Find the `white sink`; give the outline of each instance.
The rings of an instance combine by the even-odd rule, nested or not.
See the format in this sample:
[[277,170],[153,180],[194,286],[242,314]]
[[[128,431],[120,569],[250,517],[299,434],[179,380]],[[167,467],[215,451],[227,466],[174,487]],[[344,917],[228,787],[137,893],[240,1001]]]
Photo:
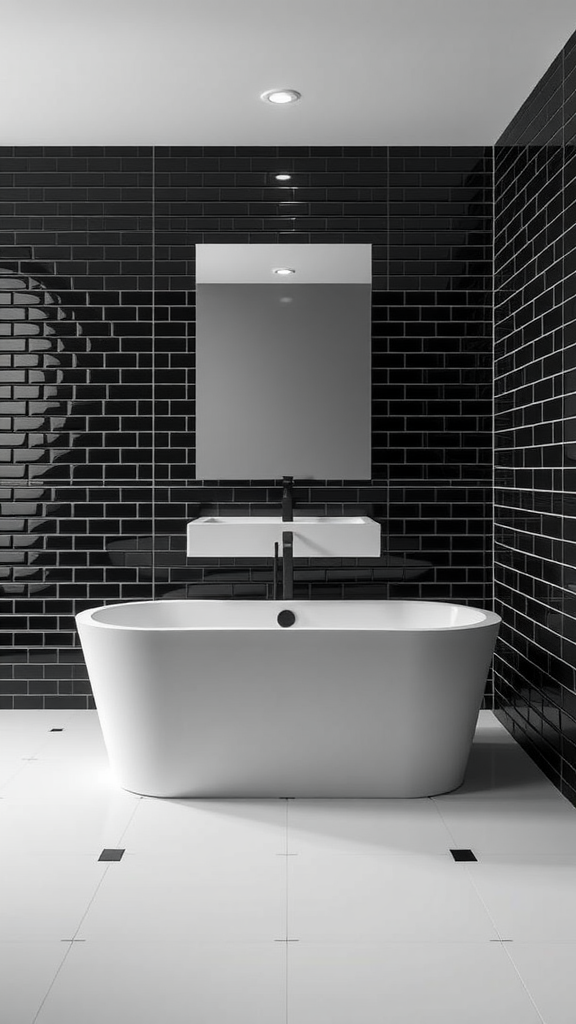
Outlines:
[[293,522],[283,522],[281,517],[220,517],[213,516],[199,518],[187,524],[187,557],[273,557],[275,541],[282,550],[282,531],[287,530],[293,531],[293,553],[295,557],[371,557],[380,555],[380,525],[369,518],[360,516],[346,517],[317,517],[295,516]]

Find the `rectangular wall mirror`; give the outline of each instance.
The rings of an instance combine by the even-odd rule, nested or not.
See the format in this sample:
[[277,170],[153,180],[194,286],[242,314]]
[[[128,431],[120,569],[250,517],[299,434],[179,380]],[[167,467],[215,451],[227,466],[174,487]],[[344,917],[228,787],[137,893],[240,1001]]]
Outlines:
[[287,474],[299,479],[369,479],[371,475],[371,244],[310,244],[210,244],[196,246],[197,320],[196,365],[196,426],[197,448],[196,478],[201,479],[276,479]]

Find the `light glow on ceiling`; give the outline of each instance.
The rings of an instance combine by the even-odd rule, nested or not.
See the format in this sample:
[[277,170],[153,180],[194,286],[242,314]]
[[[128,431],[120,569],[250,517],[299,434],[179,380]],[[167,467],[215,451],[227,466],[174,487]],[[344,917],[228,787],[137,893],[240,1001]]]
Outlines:
[[301,98],[301,95],[298,91],[290,89],[283,89],[279,90],[275,89],[273,90],[269,90],[261,94],[261,100],[275,104],[289,104],[295,102]]

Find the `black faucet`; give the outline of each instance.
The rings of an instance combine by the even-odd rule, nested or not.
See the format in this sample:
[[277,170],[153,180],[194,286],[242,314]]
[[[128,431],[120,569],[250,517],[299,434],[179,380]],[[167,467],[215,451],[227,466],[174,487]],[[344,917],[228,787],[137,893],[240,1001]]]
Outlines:
[[[282,531],[282,558],[281,567],[282,589],[282,600],[293,599],[293,531]],[[273,572],[273,581],[272,594],[273,600],[278,600],[278,578],[279,546],[277,542],[274,545]]]
[[282,600],[293,599],[293,531],[282,531]]
[[283,476],[283,483],[282,506],[282,522],[293,522],[293,477]]

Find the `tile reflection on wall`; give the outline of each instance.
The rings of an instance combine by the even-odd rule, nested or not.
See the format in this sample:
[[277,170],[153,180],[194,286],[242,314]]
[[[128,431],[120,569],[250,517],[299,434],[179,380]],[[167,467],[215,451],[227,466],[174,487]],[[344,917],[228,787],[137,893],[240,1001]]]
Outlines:
[[[1,488],[2,505],[7,492],[19,514],[10,525],[10,547],[3,548],[3,583],[0,604],[4,624],[3,651],[0,657],[0,707],[86,707],[91,692],[76,635],[74,613],[105,602],[151,599],[152,585],[149,544],[152,532],[150,487],[95,487],[54,485],[41,488]],[[29,500],[32,489],[36,495],[34,503]]]
[[[474,148],[144,148],[52,148],[0,148],[0,338],[5,374],[0,387],[0,497],[3,515],[0,554],[1,609],[13,616],[0,657],[0,707],[91,706],[90,689],[72,625],[74,612],[100,603],[161,597],[263,598],[271,594],[271,560],[187,560],[184,527],[191,518],[209,512],[263,514],[279,510],[280,481],[195,481],[195,244],[199,242],[365,242],[373,246],[373,465],[371,481],[320,481],[295,488],[298,506],[326,515],[369,513],[383,525],[382,554],[372,559],[296,560],[296,597],[316,599],[412,597],[486,605],[490,599],[491,149]],[[289,185],[280,186],[273,176],[280,169],[293,174]]]
[[[86,706],[91,700],[85,667],[78,649],[73,617],[80,608],[109,600],[151,596],[151,581],[141,583],[134,570],[118,570],[106,548],[126,531],[138,532],[150,518],[152,466],[152,149],[21,147],[0,149],[2,213],[0,220],[0,331],[3,371],[0,389],[0,496],[2,512],[0,559],[1,602],[6,626],[0,658],[0,707]],[[129,497],[122,491],[127,482],[134,487]]]

